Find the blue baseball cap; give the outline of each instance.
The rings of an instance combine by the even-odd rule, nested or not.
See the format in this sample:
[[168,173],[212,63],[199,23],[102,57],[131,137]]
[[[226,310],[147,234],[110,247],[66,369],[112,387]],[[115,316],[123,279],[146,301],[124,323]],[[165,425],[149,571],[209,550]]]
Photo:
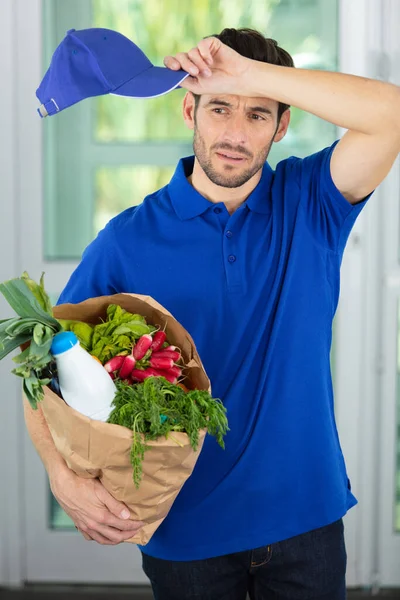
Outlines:
[[190,74],[183,70],[174,71],[166,67],[155,67],[139,47],[121,33],[106,28],[90,28],[82,30],[70,29],[55,51],[48,69],[36,93],[41,105],[37,110],[41,117],[53,115],[70,106],[88,97],[110,94],[140,98],[153,98],[167,93],[180,86],[178,85]]

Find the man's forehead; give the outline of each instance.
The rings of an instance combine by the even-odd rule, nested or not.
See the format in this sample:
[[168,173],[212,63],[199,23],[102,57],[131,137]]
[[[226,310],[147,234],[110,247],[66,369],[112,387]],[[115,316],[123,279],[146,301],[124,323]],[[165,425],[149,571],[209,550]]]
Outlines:
[[273,109],[277,103],[276,101],[265,97],[250,97],[238,95],[214,94],[203,94],[201,103],[204,106],[214,104],[222,104],[229,105],[235,108],[242,106],[258,106]]

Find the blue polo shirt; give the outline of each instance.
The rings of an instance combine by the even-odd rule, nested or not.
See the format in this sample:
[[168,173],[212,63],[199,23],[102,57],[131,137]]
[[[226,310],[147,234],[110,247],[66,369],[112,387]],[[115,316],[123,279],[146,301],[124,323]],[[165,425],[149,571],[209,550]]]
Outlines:
[[330,174],[330,158],[335,144],[303,159],[292,157],[280,162],[274,171],[266,162],[259,183],[247,199],[231,216],[222,202],[210,203],[186,181],[193,168],[194,156],[181,159],[169,184],[112,219],[83,253],[82,259],[57,302],[79,302],[94,296],[124,292],[150,295],[167,308],[192,335],[212,384],[213,396],[221,398],[227,409],[230,429],[224,450],[208,435],[192,476],[186,482],[169,513],[148,544],[140,549],[151,556],[173,560],[196,560],[247,550],[280,541],[339,520],[358,501],[352,494],[335,422],[330,362],[333,317],[338,303],[340,267],[346,242],[355,221],[370,196],[353,207],[335,187]]

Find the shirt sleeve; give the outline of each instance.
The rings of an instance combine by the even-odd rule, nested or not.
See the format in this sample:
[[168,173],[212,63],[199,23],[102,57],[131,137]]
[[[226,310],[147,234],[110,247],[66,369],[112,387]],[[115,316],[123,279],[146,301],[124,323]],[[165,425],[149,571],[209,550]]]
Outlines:
[[355,205],[350,204],[334,184],[331,174],[330,165],[332,153],[339,140],[336,140],[331,146],[303,159],[296,159],[295,171],[300,189],[300,203],[305,213],[306,221],[311,232],[315,237],[318,243],[336,253],[342,254],[355,221],[371,196],[373,192]]
[[71,303],[76,304],[89,298],[118,293],[122,290],[118,265],[120,265],[117,255],[116,237],[111,220],[102,231],[100,231],[97,236],[86,248],[83,253],[79,264],[72,274],[61,294],[56,304]]

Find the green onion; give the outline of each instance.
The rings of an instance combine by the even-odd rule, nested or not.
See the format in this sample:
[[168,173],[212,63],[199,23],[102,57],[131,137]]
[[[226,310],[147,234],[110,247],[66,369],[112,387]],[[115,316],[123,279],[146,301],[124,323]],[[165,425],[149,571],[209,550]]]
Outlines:
[[21,278],[7,281],[0,284],[0,291],[18,316],[0,321],[0,360],[17,348],[30,341],[29,347],[12,359],[18,366],[11,372],[23,378],[23,389],[33,409],[37,409],[37,402],[43,399],[43,386],[49,384],[51,379],[44,377],[43,373],[53,359],[50,349],[54,335],[62,329],[61,325],[53,316],[50,300],[44,289],[43,280],[43,273],[39,285],[29,278],[25,271]]

